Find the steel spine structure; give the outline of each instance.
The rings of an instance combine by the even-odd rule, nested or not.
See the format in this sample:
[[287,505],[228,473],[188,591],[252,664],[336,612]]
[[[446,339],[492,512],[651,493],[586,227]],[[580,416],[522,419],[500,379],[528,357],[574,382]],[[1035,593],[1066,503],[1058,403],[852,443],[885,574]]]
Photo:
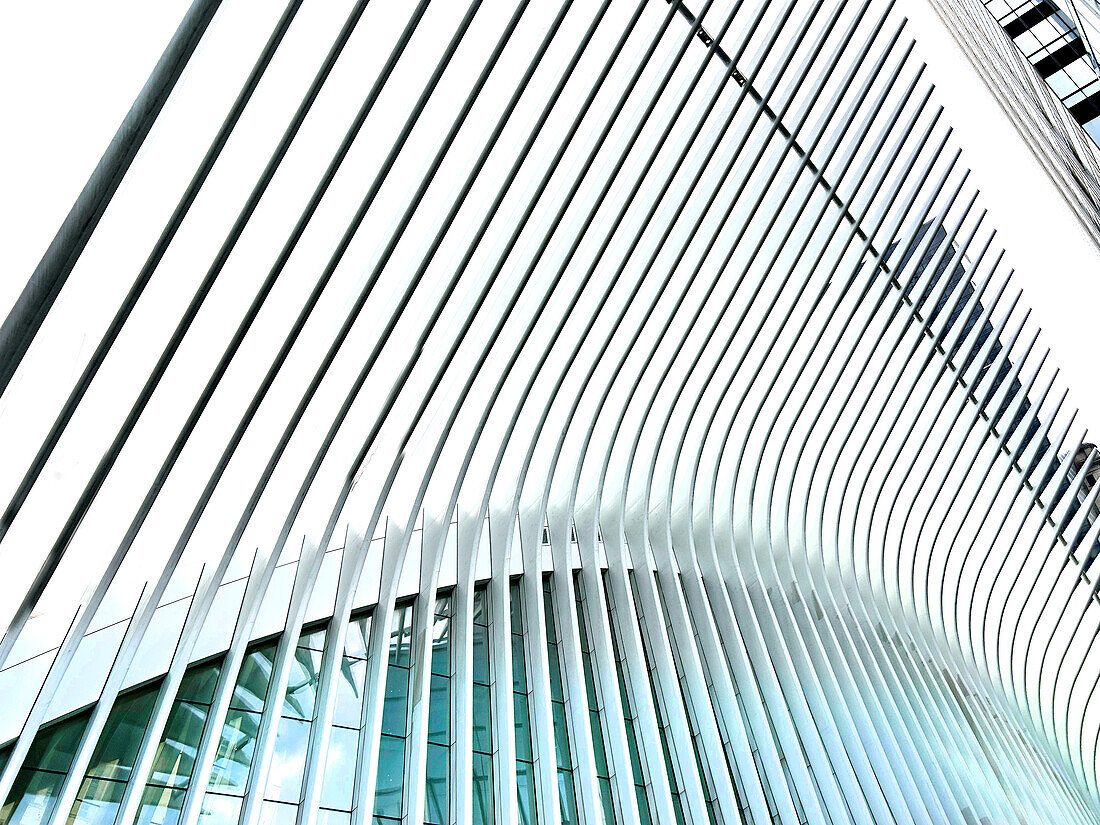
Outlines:
[[[1092,564],[1100,543],[1096,462],[1017,290],[901,13],[880,0],[681,1],[290,2],[283,6],[223,0],[89,237],[1,400],[0,439],[7,454],[0,550],[5,568],[0,674],[0,822],[114,825],[433,823],[1086,823],[1100,819],[1100,620]],[[1094,181],[1070,182],[1081,158],[1047,165],[1091,233]],[[46,370],[69,338],[95,332],[77,375]],[[107,293],[98,306],[80,299],[90,287]]]

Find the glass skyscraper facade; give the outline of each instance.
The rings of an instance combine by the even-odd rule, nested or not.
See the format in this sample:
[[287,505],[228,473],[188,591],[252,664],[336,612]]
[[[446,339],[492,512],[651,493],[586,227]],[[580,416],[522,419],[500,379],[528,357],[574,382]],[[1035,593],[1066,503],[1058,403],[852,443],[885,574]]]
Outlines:
[[[900,4],[875,0],[547,0],[288,0],[194,0],[112,144],[0,329],[0,625],[0,825],[605,825],[1094,823],[1100,821],[1099,492],[1100,457],[1073,411],[1001,249],[1023,239],[996,236],[965,162],[980,146],[958,146]],[[1100,239],[1100,166],[1071,99],[1046,81],[1088,55],[1081,27],[1029,63],[1008,37],[1020,25],[978,0],[932,0],[969,55],[1000,55],[975,69],[1016,124],[1089,244]]]

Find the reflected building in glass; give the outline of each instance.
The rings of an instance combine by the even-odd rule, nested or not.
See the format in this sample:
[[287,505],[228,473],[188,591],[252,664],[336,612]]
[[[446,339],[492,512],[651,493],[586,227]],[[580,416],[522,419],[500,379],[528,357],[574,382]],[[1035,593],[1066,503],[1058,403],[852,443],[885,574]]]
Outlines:
[[[0,330],[0,589],[0,825],[605,825],[1094,823],[1100,821],[1100,660],[1098,453],[1073,413],[1000,248],[1036,239],[996,236],[983,207],[954,136],[901,10],[886,2],[603,0],[415,2],[194,0],[119,132]],[[1061,12],[934,0],[948,31],[1004,58],[977,69],[1029,144],[1086,245],[1100,239],[1100,174],[1082,107],[1094,81],[1076,81],[1077,104],[1042,82],[1090,57],[1086,25]],[[1027,63],[1007,35],[1038,15],[1061,22],[1062,42]]]

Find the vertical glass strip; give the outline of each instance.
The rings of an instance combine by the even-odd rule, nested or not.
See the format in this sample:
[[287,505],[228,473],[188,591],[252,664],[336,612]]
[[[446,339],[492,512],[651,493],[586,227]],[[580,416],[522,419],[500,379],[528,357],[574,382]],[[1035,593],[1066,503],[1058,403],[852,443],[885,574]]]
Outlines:
[[579,571],[574,571],[575,602],[588,704],[589,717],[596,771],[605,825],[612,825],[616,822],[612,786],[607,758],[606,745],[601,719],[599,698],[596,687],[592,653],[585,617],[585,596]]
[[513,679],[517,788],[517,798],[521,825],[534,825],[537,821],[537,810],[530,715],[530,683],[527,676],[523,634],[522,596],[519,578],[510,582],[510,613]]
[[337,674],[336,694],[329,743],[321,780],[321,794],[318,822],[332,825],[349,821],[352,807],[352,794],[359,743],[359,731],[361,726],[367,659],[367,644],[372,616],[368,614],[352,618],[348,626],[341,662]]
[[[200,815],[201,825],[232,825],[239,817],[252,760],[262,712],[265,706],[269,682],[274,663],[276,644],[273,640],[248,647],[236,681],[222,728]],[[212,699],[213,683],[210,687]]]
[[637,720],[637,713],[625,680],[626,663],[621,653],[616,625],[613,599],[607,577],[608,573],[604,571],[604,590],[609,622],[609,627],[623,712],[630,758],[640,822],[646,825],[651,825],[652,817],[646,787],[645,775],[642,767],[636,730]]
[[486,583],[475,586],[473,601],[473,618],[472,637],[473,655],[472,770],[473,824],[478,825],[491,825],[494,821],[494,789],[492,763],[492,725],[491,710],[488,617],[489,597]]
[[450,791],[451,673],[451,632],[452,598],[449,593],[436,598],[434,619],[429,697],[424,820],[427,825],[446,825],[449,821]]
[[173,825],[177,823],[194,767],[195,755],[204,730],[221,664],[220,660],[191,667],[185,674],[167,720],[163,734],[154,757],[137,816],[137,825]]
[[413,604],[405,603],[396,606],[392,617],[384,702],[383,708],[374,812],[376,825],[397,825],[401,820],[404,808],[405,747],[408,730],[408,698],[410,678]]
[[543,591],[550,678],[553,720],[555,739],[559,794],[562,825],[573,825],[579,821],[577,806],[568,727],[564,700],[563,683],[554,614],[550,573],[543,576]]
[[108,717],[69,815],[68,822],[83,825],[111,825],[114,821],[140,748],[143,737],[155,704],[158,685],[154,684],[118,697]]

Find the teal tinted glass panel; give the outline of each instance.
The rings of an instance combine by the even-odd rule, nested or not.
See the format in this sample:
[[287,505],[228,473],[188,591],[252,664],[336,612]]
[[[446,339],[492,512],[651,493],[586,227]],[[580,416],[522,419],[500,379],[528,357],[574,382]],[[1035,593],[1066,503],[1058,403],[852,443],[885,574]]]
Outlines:
[[511,634],[511,643],[513,667],[513,690],[526,693],[528,690],[523,639],[521,635]]
[[220,674],[220,662],[217,661],[190,667],[185,673],[176,696],[176,700],[184,700],[207,704],[212,704],[217,681]]
[[92,776],[125,781],[129,779],[156,697],[156,690],[145,689],[129,693],[119,698],[112,709],[92,756],[87,773]]
[[550,680],[551,694],[552,701],[564,703],[564,696],[562,684],[561,669],[558,653],[558,648],[556,644],[550,644],[548,647],[548,653]]
[[473,711],[472,715],[473,737],[473,748],[474,752],[492,753],[490,691],[489,686],[473,684]]
[[279,722],[265,798],[287,802],[297,803],[300,799],[305,761],[310,729],[310,723],[298,719],[283,717]]
[[363,705],[363,693],[366,669],[366,661],[344,656],[337,676],[336,695],[333,717],[333,721],[335,725],[353,728],[360,728]]
[[534,770],[531,762],[518,761],[517,766],[517,791],[519,814],[519,819],[522,825],[537,825],[537,811]]
[[0,823],[7,825],[37,825],[46,820],[52,814],[64,775],[56,773],[25,768],[18,772],[12,788],[4,805],[0,810]]
[[282,715],[310,721],[313,717],[316,696],[320,675],[321,651],[303,647],[297,647],[290,664],[290,671],[282,711]]
[[598,779],[600,794],[600,798],[604,816],[605,825],[613,825],[616,821],[615,817],[611,781],[607,778],[601,777]]
[[547,627],[546,632],[548,642],[553,643],[557,642],[555,623],[555,613],[550,588],[549,579],[544,579],[544,607]]
[[429,742],[441,745],[450,745],[450,679],[433,674],[431,678],[430,688],[427,737]]
[[230,706],[244,710],[261,711],[264,706],[264,701],[273,667],[275,644],[269,643],[248,652],[243,662],[231,699]]
[[23,769],[36,768],[66,773],[70,767],[81,736],[89,718],[89,713],[82,713],[57,723],[41,728],[33,740],[23,764]]
[[409,672],[402,667],[390,666],[387,671],[382,721],[382,733],[398,736],[406,735],[408,700]]
[[521,693],[513,693],[514,705],[514,715],[516,734],[516,758],[520,760],[533,761],[533,754],[528,701],[528,696]]
[[494,814],[492,768],[491,756],[487,754],[474,753],[472,758],[473,770],[472,782],[473,822],[477,825],[492,825]]
[[425,822],[431,825],[445,825],[449,820],[449,749],[444,746],[429,743],[427,747],[426,777],[425,784]]
[[521,589],[518,581],[513,581],[510,585],[509,591],[510,601],[510,618],[511,632],[517,634],[522,634],[522,614]]
[[648,800],[644,786],[636,785],[635,788],[636,798],[640,821],[644,825],[652,825],[652,821],[650,816]]
[[485,627],[488,625],[487,606],[487,592],[486,585],[476,585],[473,601],[473,624],[479,626]]
[[82,783],[77,798],[70,812],[68,820],[69,825],[112,825],[126,788],[126,783],[98,778],[86,778]]
[[473,665],[472,680],[476,683],[489,684],[490,675],[489,662],[489,641],[487,628],[476,624],[473,628],[472,646],[473,650]]
[[570,770],[572,766],[568,732],[568,726],[565,713],[565,708],[563,704],[554,701],[552,708],[557,764],[559,768]]
[[376,816],[388,817],[400,819],[402,811],[402,801],[404,762],[404,738],[382,735],[379,744],[379,754],[375,806],[374,811]]
[[323,771],[321,807],[347,811],[351,811],[352,795],[355,776],[355,769],[358,747],[359,731],[351,729],[336,727],[332,728]]
[[196,751],[205,723],[208,711],[207,706],[184,702],[176,702],[169,715],[164,734],[154,759],[149,781],[155,785],[186,788],[193,770]]
[[594,710],[589,711],[590,726],[592,734],[594,757],[598,776],[609,776],[608,765],[604,743],[602,728],[598,712]]
[[186,793],[185,790],[150,785],[145,788],[136,821],[136,825],[177,825]]
[[199,825],[234,825],[238,822],[243,800],[239,797],[208,792],[204,797],[199,817]]
[[572,772],[558,769],[558,778],[560,809],[562,825],[575,825],[579,822],[577,811],[576,800]]
[[226,716],[209,779],[209,787],[213,790],[238,795],[244,794],[261,718],[261,714],[229,708]]

